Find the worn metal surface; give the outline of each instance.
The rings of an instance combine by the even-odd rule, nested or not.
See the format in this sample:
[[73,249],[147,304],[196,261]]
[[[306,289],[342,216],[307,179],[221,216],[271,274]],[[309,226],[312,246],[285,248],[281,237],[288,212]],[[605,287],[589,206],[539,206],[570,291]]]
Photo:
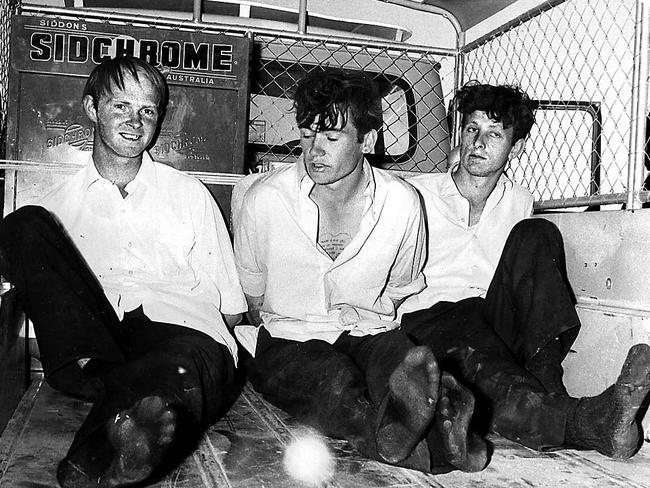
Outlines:
[[22,308],[18,306],[16,290],[13,288],[8,290],[0,289],[0,431],[1,433],[24,393],[27,385],[28,375],[26,364],[26,338],[19,335],[23,322]]
[[[495,449],[491,464],[483,472],[470,474],[456,472],[435,476],[386,465],[360,457],[342,441],[328,440],[336,458],[336,474],[329,486],[345,488],[360,487],[450,487],[458,488],[491,487],[650,487],[650,445],[646,444],[640,453],[630,461],[612,461],[596,453],[568,450],[551,453],[538,453],[498,437],[492,437]],[[196,451],[168,476],[154,485],[158,488],[188,488],[255,487],[278,488],[305,486],[289,478],[282,466],[282,455],[296,425],[282,412],[272,407],[247,387],[229,414],[206,434]],[[0,440],[0,488],[37,488],[56,487],[55,472],[57,462],[64,455],[76,429],[80,425],[90,406],[58,393],[36,381],[28,391]]]

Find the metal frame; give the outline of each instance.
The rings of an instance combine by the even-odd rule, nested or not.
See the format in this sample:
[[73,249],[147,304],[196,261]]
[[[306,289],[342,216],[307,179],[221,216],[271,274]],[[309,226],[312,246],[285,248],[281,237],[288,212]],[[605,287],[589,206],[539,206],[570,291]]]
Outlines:
[[636,0],[636,22],[634,51],[634,74],[632,90],[632,105],[633,123],[630,138],[630,150],[628,168],[628,192],[626,204],[627,209],[632,210],[641,208],[642,202],[639,197],[638,190],[643,184],[645,149],[645,131],[648,90],[648,51],[650,44],[648,26],[650,19],[649,10],[643,0]]
[[[288,39],[328,42],[344,42],[348,46],[361,48],[371,46],[380,49],[407,51],[414,53],[447,56],[454,60],[454,88],[460,88],[466,75],[466,55],[478,47],[499,37],[520,25],[564,3],[567,0],[550,0],[534,8],[476,40],[463,45],[465,32],[458,30],[458,40],[459,49],[433,48],[427,46],[407,45],[399,42],[352,40],[339,36],[314,35],[306,34],[307,0],[299,0],[299,24],[295,33],[272,29],[255,28],[202,22],[201,11],[201,0],[195,0],[195,13],[193,21],[182,21],[138,15],[113,13],[109,14],[111,21],[182,29],[199,29],[209,32],[230,32],[260,35],[281,36]],[[650,30],[650,13],[644,0],[635,0],[634,60],[631,104],[632,124],[630,134],[630,148],[627,167],[626,191],[597,195],[599,189],[598,178],[591,182],[588,196],[537,201],[536,208],[541,209],[562,208],[614,204],[625,204],[626,208],[631,210],[639,208],[650,199],[647,192],[641,191],[645,172],[644,164],[646,109],[648,99],[647,86],[649,72]],[[84,9],[61,8],[23,5],[13,1],[17,10],[23,13],[43,13],[67,17],[82,17],[92,20],[106,20],[107,12]],[[598,154],[592,156],[592,174],[598,176]],[[601,136],[593,132],[595,148],[601,144]],[[454,141],[458,141],[458,120],[454,124]],[[388,3],[399,4],[403,2],[388,0]]]
[[329,41],[344,43],[349,46],[364,47],[375,47],[379,49],[392,49],[422,54],[450,56],[454,57],[458,55],[458,50],[447,48],[435,48],[426,46],[387,41],[350,39],[340,36],[313,34],[306,34],[298,32],[290,32],[274,29],[240,26],[236,25],[177,20],[169,18],[152,17],[143,15],[111,13],[89,9],[60,8],[30,5],[19,6],[18,13],[25,14],[49,14],[63,17],[92,19],[99,21],[114,21],[137,25],[160,26],[175,29],[183,29],[200,30],[204,32],[226,32],[233,33],[278,36],[297,40],[318,41],[324,42]]
[[[602,129],[602,113],[600,103],[592,102],[545,100],[538,100],[538,109],[542,110],[547,109],[573,111],[583,111],[589,113],[592,117],[594,122],[591,129],[592,145],[593,148],[591,156],[591,174],[589,204],[593,210],[595,206],[605,203],[613,203],[608,201],[603,203],[594,201],[599,199],[600,182]],[[535,201],[535,210],[541,210],[557,208],[557,200]],[[568,199],[563,199],[559,201],[565,202]]]
[[[122,23],[139,26],[144,25],[179,30],[198,30],[209,33],[221,33],[226,32],[238,35],[260,37],[275,37],[297,42],[314,43],[326,46],[332,43],[339,43],[352,50],[365,51],[369,55],[375,52],[395,53],[396,55],[419,56],[445,56],[456,64],[458,57],[458,50],[446,48],[433,49],[427,46],[419,46],[382,40],[350,39],[340,36],[306,34],[298,32],[288,32],[274,29],[256,28],[215,23],[208,23],[197,20],[191,21],[179,21],[169,18],[163,18],[141,15],[110,13],[88,9],[63,8],[26,5],[19,6],[16,13],[28,15],[51,15],[66,19],[75,19],[82,18],[87,21]],[[241,175],[189,172],[205,183],[210,184],[234,185],[241,177]],[[47,165],[52,163],[28,162],[24,166],[22,161],[20,169],[28,171],[57,171]],[[18,169],[14,162],[0,159],[0,169],[8,170],[7,179],[11,179],[11,173]]]

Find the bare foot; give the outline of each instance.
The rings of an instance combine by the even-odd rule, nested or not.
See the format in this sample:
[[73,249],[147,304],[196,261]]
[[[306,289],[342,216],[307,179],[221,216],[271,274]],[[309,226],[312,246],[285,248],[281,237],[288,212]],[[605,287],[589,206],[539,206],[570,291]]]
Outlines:
[[450,373],[443,372],[441,378],[441,386],[435,418],[435,423],[441,436],[445,457],[449,463],[461,471],[474,472],[484,469],[488,461],[487,447],[485,441],[475,434],[469,432],[469,428],[474,408],[474,397],[470,390],[461,385]]
[[115,451],[112,462],[102,477],[100,487],[116,487],[134,483],[144,480],[150,475],[165,455],[167,449],[173,440],[176,427],[176,412],[171,409],[163,398],[156,396],[142,398],[130,408],[116,414],[112,422],[108,422],[107,429],[108,438]]
[[641,446],[642,438],[641,419],[638,418],[638,412],[650,389],[650,346],[646,344],[637,344],[630,349],[617,381],[598,396],[580,399],[574,414],[567,427],[567,442],[586,448],[593,449],[609,457],[620,459],[626,459],[634,455]]
[[387,462],[395,464],[407,458],[423,438],[434,416],[439,387],[440,373],[435,357],[428,346],[418,346],[409,350],[402,362],[398,365],[389,378],[389,391],[380,411],[380,422],[376,437],[378,454]]
[[132,485],[148,478],[164,457],[173,440],[176,428],[176,413],[160,396],[149,396],[138,401],[129,408],[119,412],[107,421],[104,428],[97,429],[81,444],[60,462],[57,471],[57,479],[63,488],[113,488]]

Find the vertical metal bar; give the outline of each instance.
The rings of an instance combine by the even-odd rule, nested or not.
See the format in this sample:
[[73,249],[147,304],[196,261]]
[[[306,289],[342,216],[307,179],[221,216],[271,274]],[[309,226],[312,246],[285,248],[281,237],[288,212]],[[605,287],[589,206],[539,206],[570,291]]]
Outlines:
[[645,145],[645,128],[648,94],[648,51],[650,44],[648,37],[648,26],[649,20],[648,9],[643,0],[636,0],[634,52],[634,64],[632,94],[630,148],[628,162],[627,195],[627,209],[634,209],[641,208],[641,202],[636,196],[642,182],[644,173]]
[[[464,77],[465,59],[466,53],[462,50],[465,42],[465,34],[463,31],[459,31],[457,37],[457,46],[458,50],[455,57],[456,61],[454,76],[455,77],[454,84],[456,93],[463,85]],[[447,109],[453,110],[452,118],[453,122],[453,129],[452,148],[456,146],[460,143],[460,125],[461,123],[460,118],[453,105]],[[451,97],[455,96],[455,92]]]
[[307,30],[307,0],[299,0],[299,6],[298,29],[298,33],[302,34],[306,34]]
[[193,21],[198,23],[202,22],[202,0],[194,0],[193,3]]

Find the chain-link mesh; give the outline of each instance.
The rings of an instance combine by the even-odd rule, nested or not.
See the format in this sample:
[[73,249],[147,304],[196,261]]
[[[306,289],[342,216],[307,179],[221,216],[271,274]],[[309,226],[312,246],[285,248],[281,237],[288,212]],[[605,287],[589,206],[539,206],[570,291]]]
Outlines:
[[[251,61],[251,86],[247,166],[250,171],[258,171],[280,164],[295,161],[300,153],[299,136],[292,107],[292,96],[299,79],[312,70],[325,66],[333,66],[365,71],[377,80],[383,95],[384,122],[374,153],[368,157],[376,166],[395,170],[426,172],[446,170],[446,156],[449,150],[449,129],[446,110],[455,86],[454,78],[458,53],[450,49],[432,49],[406,45],[402,43],[370,40],[348,40],[326,36],[290,34],[281,35],[253,28],[245,30],[254,40],[253,57]],[[94,14],[66,8],[66,18],[93,19],[97,21],[129,23],[124,14],[105,12],[99,18]],[[174,21],[137,15],[137,26],[149,25],[152,29],[177,28]],[[195,29],[201,31],[243,33],[245,28],[235,27],[222,29],[218,26],[195,23]],[[61,15],[46,8],[24,7],[25,12],[55,16]],[[185,23],[183,29],[190,30],[194,28]]]
[[[638,177],[631,188],[628,170],[634,155],[634,128],[637,121],[633,108],[638,98],[634,91],[635,70],[639,65],[639,53],[635,54],[636,4],[634,0],[610,1],[552,0],[493,34],[474,42],[462,50],[463,79],[492,83],[518,84],[533,98],[540,101],[536,124],[526,145],[526,152],[511,172],[515,180],[532,189],[541,207],[564,207],[626,201],[627,195],[642,188]],[[455,88],[456,53],[452,51],[417,48],[397,43],[337,39],[320,36],[278,35],[262,31],[254,32],[247,165],[253,171],[296,160],[300,152],[291,99],[298,79],[319,66],[337,66],[369,72],[377,79],[383,93],[384,124],[373,160],[376,165],[392,169],[426,172],[444,170],[449,146],[446,108]],[[3,27],[0,42],[0,86],[3,105],[6,98],[8,42],[9,29]],[[8,27],[12,0],[1,0],[0,23]],[[150,24],[152,28],[166,28],[158,18]],[[0,112],[1,128],[5,127],[5,105]],[[147,25],[146,18],[137,18],[138,25]]]
[[633,84],[635,64],[634,44],[636,21],[634,0],[611,1],[605,0],[569,0],[557,5],[543,4],[536,10],[507,26],[503,30],[476,42],[464,49],[464,81],[477,79],[481,82],[518,85],[533,98],[540,101],[536,124],[526,144],[526,152],[515,167],[510,169],[513,178],[532,190],[537,200],[545,201],[547,207],[558,207],[586,205],[607,200],[625,202],[625,193],[640,188],[628,188],[628,169],[631,150],[631,129],[635,120],[632,110]]
[[[10,60],[10,46],[11,20],[14,9],[19,2],[18,0],[0,0],[0,158],[6,158],[7,109],[8,97],[8,72]],[[0,202],[4,202],[5,190],[5,171],[0,169]]]
[[447,80],[454,75],[455,55],[435,55],[426,51],[366,44],[349,44],[329,39],[294,38],[260,35],[255,37],[255,54],[253,66],[249,135],[251,166],[263,168],[294,161],[300,152],[299,137],[292,108],[292,95],[297,83],[306,73],[324,66],[335,66],[369,73],[378,83],[383,96],[384,123],[375,152],[370,158],[374,164],[385,168],[409,171],[432,171],[444,169],[449,145],[449,128],[447,123],[445,107],[454,83]]

